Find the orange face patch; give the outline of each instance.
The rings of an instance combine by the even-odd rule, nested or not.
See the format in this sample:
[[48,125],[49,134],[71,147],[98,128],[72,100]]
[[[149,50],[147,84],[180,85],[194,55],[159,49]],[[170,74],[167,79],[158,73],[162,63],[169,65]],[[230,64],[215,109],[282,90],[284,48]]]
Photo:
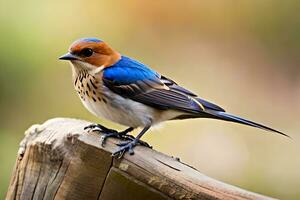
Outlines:
[[[121,59],[121,57],[119,53],[115,51],[105,43],[101,41],[100,42],[96,42],[83,40],[78,40],[80,41],[75,41],[71,46],[69,50],[71,54],[73,54],[79,57],[81,61],[86,62],[93,65],[98,67],[102,66],[107,67],[111,66],[117,62]],[[91,55],[87,55],[83,52],[85,51],[86,53],[87,49],[92,50],[92,54]]]

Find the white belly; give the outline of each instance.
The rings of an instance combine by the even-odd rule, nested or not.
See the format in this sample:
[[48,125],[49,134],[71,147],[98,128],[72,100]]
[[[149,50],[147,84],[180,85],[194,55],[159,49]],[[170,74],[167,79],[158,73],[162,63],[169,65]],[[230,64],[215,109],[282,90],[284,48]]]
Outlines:
[[156,115],[158,111],[152,108],[131,100],[130,99],[126,99],[118,95],[111,92],[108,97],[107,101],[99,101],[97,98],[96,102],[91,98],[80,99],[84,105],[90,112],[99,117],[101,117],[126,126],[134,127],[134,128],[147,125],[148,124],[152,124]]
[[128,99],[122,97],[114,93],[110,92],[109,98],[106,102],[97,100],[96,102],[91,98],[85,98],[85,100],[81,99],[85,107],[92,113],[98,117],[102,117],[111,121],[127,126],[135,128],[139,127],[143,127],[150,124],[154,124],[171,119],[181,114],[182,113],[177,111],[171,110],[163,111],[155,109],[141,103]]

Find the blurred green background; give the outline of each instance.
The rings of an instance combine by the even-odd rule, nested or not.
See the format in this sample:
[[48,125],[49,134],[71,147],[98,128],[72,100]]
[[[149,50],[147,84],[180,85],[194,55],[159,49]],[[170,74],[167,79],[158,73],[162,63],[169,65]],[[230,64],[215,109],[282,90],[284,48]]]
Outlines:
[[292,136],[293,140],[252,128],[214,120],[193,120],[169,122],[145,135],[144,139],[160,151],[177,157],[208,175],[222,181],[256,192],[282,199],[300,199],[300,138],[299,134],[300,104],[300,5],[299,1],[252,0],[244,1],[200,1],[196,0],[184,1],[141,1],[137,0],[119,1],[109,1],[57,0],[47,1],[29,0],[25,1],[7,0],[0,0],[0,58],[1,62],[0,83],[0,199],[4,198],[15,161],[19,143],[25,130],[33,123],[41,123],[50,118],[57,117],[68,117],[79,118],[102,123],[115,128],[122,127],[92,116],[81,104],[73,88],[69,63],[58,61],[59,56],[65,53],[73,40],[83,37],[97,37],[103,39],[121,53],[139,60],[197,93],[202,97],[223,106],[227,111],[271,126]]

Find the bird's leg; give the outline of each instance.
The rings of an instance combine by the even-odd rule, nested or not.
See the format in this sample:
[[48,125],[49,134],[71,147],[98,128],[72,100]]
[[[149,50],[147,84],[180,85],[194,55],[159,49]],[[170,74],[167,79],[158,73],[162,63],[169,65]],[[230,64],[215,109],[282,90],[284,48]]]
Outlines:
[[148,143],[144,142],[143,143],[140,139],[147,131],[151,126],[152,125],[148,125],[137,135],[136,139],[135,137],[132,141],[129,141],[123,142],[117,145],[121,147],[117,150],[118,151],[113,152],[112,156],[117,156],[118,154],[118,158],[121,158],[124,154],[127,150],[131,156],[132,155],[134,154],[133,148],[138,144],[149,147],[151,146]]
[[133,130],[135,129],[131,127],[130,127],[123,131],[119,132],[113,129],[110,129],[102,125],[98,124],[92,124],[90,125],[85,127],[84,130],[90,129],[90,130],[95,132],[99,132],[103,134],[101,137],[101,146],[105,146],[104,145],[107,139],[108,138],[112,137],[113,138],[117,138],[127,140],[131,140],[132,142],[135,138],[132,136],[127,134]]

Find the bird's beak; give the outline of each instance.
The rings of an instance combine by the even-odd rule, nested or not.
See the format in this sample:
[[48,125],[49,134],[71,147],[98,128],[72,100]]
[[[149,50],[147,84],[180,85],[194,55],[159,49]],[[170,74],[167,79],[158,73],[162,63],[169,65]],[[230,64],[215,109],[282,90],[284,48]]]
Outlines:
[[61,60],[80,60],[80,58],[70,53],[66,53],[66,54],[58,58]]

